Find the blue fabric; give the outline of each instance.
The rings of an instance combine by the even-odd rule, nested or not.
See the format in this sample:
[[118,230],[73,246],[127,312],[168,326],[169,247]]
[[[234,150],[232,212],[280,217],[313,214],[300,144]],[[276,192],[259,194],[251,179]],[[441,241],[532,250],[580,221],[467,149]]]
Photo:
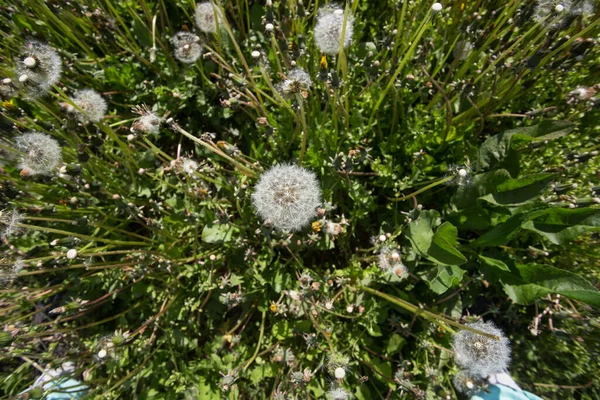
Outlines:
[[525,391],[518,391],[510,387],[503,385],[490,385],[488,388],[489,392],[485,391],[480,392],[470,398],[472,400],[542,400],[541,398],[529,392]]
[[42,386],[45,391],[53,391],[44,398],[47,400],[62,400],[81,399],[89,387],[74,379],[59,379],[48,382]]

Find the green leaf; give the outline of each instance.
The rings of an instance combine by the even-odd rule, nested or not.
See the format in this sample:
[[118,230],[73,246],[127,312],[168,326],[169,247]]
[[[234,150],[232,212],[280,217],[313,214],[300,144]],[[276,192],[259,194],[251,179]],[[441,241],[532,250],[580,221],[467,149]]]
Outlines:
[[504,245],[514,238],[521,228],[522,223],[527,219],[527,214],[524,213],[513,216],[504,222],[487,232],[471,243],[472,246],[493,246]]
[[397,353],[400,352],[406,341],[403,337],[395,333],[390,337],[390,338],[388,342],[386,350],[386,354],[389,356]]
[[231,225],[227,224],[216,224],[218,225],[206,226],[203,229],[201,238],[203,242],[210,243],[223,243],[228,242],[232,239],[232,235],[238,232],[237,228]]
[[535,232],[545,237],[555,244],[563,244],[572,240],[585,232],[600,231],[600,209],[594,208],[568,209],[570,208],[551,208],[539,212],[532,216],[532,220],[527,221],[522,224],[522,228]]
[[481,259],[484,263],[488,265],[500,269],[498,270],[506,271],[510,271],[510,268],[503,261],[496,259],[488,257],[482,255],[478,255],[479,259]]
[[442,294],[451,288],[457,286],[461,281],[465,271],[455,265],[444,266],[440,265],[420,274],[421,278],[427,282],[431,290],[437,294]]
[[552,174],[536,174],[517,179],[510,179],[498,184],[496,193],[491,193],[478,199],[494,205],[505,206],[512,206],[524,204],[538,198],[541,193],[546,189],[548,182],[556,175]]
[[518,167],[519,154],[516,150],[517,145],[524,142],[550,140],[566,135],[573,130],[574,124],[568,121],[542,121],[540,124],[532,126],[516,128],[490,137],[479,147],[477,156],[478,162],[478,169],[485,168],[483,169],[491,168],[498,164],[504,162],[504,167],[510,171],[513,176],[518,175]]
[[600,292],[592,284],[582,277],[572,272],[549,266],[544,265],[532,264],[521,265],[517,264],[516,269],[510,276],[504,275],[504,289],[508,296],[517,304],[530,304],[536,300],[549,294],[559,294],[600,308]]
[[497,186],[511,178],[510,173],[504,169],[500,169],[475,175],[471,184],[467,185],[460,185],[452,199],[452,203],[460,210],[476,205],[476,201],[478,198],[497,191]]
[[448,222],[444,222],[437,230],[434,235],[432,243],[428,251],[429,258],[432,258],[443,264],[450,265],[459,265],[464,264],[467,260],[455,247],[457,244],[457,235],[458,233],[457,228]]
[[411,243],[414,249],[419,255],[437,263],[447,265],[460,265],[466,262],[466,258],[455,248],[457,241],[457,228],[448,222],[443,223],[434,234],[433,229],[439,222],[439,212],[432,210],[421,211],[419,218],[409,224],[409,228],[406,236]]

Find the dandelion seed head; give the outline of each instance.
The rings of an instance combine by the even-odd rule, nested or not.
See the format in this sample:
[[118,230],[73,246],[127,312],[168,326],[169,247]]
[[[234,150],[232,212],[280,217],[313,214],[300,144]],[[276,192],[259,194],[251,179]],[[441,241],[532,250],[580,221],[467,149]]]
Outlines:
[[314,39],[317,46],[323,53],[330,55],[337,55],[339,51],[343,32],[343,47],[346,48],[351,44],[353,35],[354,16],[349,12],[346,19],[345,31],[343,31],[344,27],[344,11],[340,6],[328,5],[319,9],[317,20],[314,30]]
[[159,133],[161,120],[157,115],[151,111],[144,105],[133,107],[133,111],[141,116],[131,125],[131,131],[134,132],[139,131],[147,133],[155,134]]
[[57,141],[48,135],[37,132],[30,132],[17,137],[15,141],[16,148],[23,153],[20,160],[19,168],[26,172],[26,175],[46,175],[52,173],[61,161],[61,149]]
[[37,41],[28,41],[23,48],[21,56],[15,70],[16,75],[20,77],[26,77],[24,80],[18,79],[23,83],[27,82],[29,86],[27,88],[28,94],[34,97],[46,93],[53,85],[57,83],[62,72],[62,62],[57,52],[51,47]]
[[208,33],[216,33],[218,25],[222,24],[223,20],[223,17],[220,10],[218,6],[214,5],[212,2],[208,1],[208,2],[197,3],[195,16],[196,26],[202,31]]
[[499,337],[499,340],[494,339],[465,330],[462,330],[455,335],[453,339],[453,346],[455,353],[455,357],[457,364],[466,370],[473,376],[484,377],[506,370],[510,361],[510,344],[508,339],[501,330],[496,327],[492,322],[484,322],[481,321],[469,324],[467,326],[492,335]]
[[20,232],[21,230],[18,226],[24,219],[23,215],[19,213],[16,209],[8,211],[9,210],[0,210],[0,236],[8,236],[12,234]]
[[80,122],[100,122],[104,117],[108,107],[106,102],[100,94],[94,90],[90,89],[78,90],[71,100],[77,107],[75,107],[68,105],[67,110],[75,114],[77,118]]
[[342,387],[332,387],[327,393],[327,398],[330,400],[347,400],[352,398],[352,397],[351,393],[350,393]]
[[75,249],[69,249],[66,254],[66,258],[70,260],[72,260],[76,258],[78,254],[78,251]]
[[477,392],[480,387],[484,386],[485,382],[479,377],[473,376],[466,370],[461,370],[455,374],[452,380],[454,386],[456,390],[462,393],[468,397],[473,395]]
[[199,42],[200,42],[200,38],[195,34],[187,32],[178,32],[172,39],[173,46],[175,47],[174,54],[175,58],[186,64],[190,64],[196,62],[201,56],[203,49]]
[[462,40],[457,42],[453,50],[453,54],[455,59],[462,60],[464,60],[468,58],[472,51],[474,47],[472,43],[468,41]]
[[312,86],[312,81],[309,74],[299,68],[296,68],[288,73],[287,78],[282,82],[278,84],[276,88],[282,97],[287,98],[293,97],[294,95],[299,93],[308,91]]
[[378,262],[378,266],[383,272],[396,275],[400,278],[406,277],[408,273],[408,268],[402,263],[401,259],[401,255],[399,250],[391,246],[386,246],[381,249],[379,253]]
[[537,22],[543,22],[564,12],[568,12],[572,10],[573,6],[573,0],[538,0],[535,7],[533,15],[533,19]]
[[321,204],[321,189],[314,173],[308,170],[295,165],[283,164],[277,164],[261,175],[252,196],[252,200],[258,215],[265,220],[270,220],[275,227],[283,231],[297,231],[306,226],[315,215],[315,209]]

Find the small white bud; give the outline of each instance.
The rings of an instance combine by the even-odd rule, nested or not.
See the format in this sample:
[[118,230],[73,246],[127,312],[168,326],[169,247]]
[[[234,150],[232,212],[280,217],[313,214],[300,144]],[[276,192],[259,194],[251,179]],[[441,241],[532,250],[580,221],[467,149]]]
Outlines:
[[431,8],[433,10],[431,11],[437,12],[441,11],[443,7],[441,3],[437,2],[433,4]]
[[106,357],[107,355],[107,351],[104,349],[100,350],[97,354],[98,358],[102,359]]
[[344,379],[346,373],[344,369],[340,367],[339,367],[335,369],[334,374],[336,379]]
[[210,260],[212,261],[216,260],[216,256],[213,254],[212,253],[209,257]]
[[267,23],[265,26],[265,30],[269,32],[273,31],[274,29],[274,25],[270,23]]
[[387,238],[386,235],[383,234],[379,236],[379,241],[381,242],[385,242]]
[[70,200],[71,205],[72,204],[76,204],[78,201],[77,197],[73,196]]
[[76,249],[71,249],[69,250],[68,250],[66,255],[67,259],[68,259],[72,260],[76,258],[78,253]]
[[36,59],[32,57],[26,57],[23,62],[26,67],[31,68],[35,67],[37,63]]
[[4,78],[2,81],[2,83],[7,85],[13,82],[12,81],[10,78]]
[[21,74],[23,75],[20,75],[18,79],[19,79],[19,82],[23,83],[27,81],[29,78],[29,76],[25,74]]
[[400,256],[398,252],[393,252],[391,255],[392,260],[397,261],[400,259]]
[[147,171],[143,168],[140,168],[138,171],[138,174],[142,175]]
[[133,141],[135,139],[135,135],[134,134],[130,134],[127,136],[127,140],[129,141]]
[[463,178],[467,176],[467,173],[466,169],[462,168],[458,171],[459,176]]
[[349,305],[346,309],[346,310],[348,313],[352,313],[354,309],[354,306],[353,305]]
[[333,302],[329,301],[325,303],[325,307],[327,310],[331,310],[333,307]]
[[260,57],[260,52],[256,50],[251,53],[252,58],[257,59]]
[[564,6],[561,4],[559,4],[555,6],[555,11],[559,13],[563,11],[564,11]]

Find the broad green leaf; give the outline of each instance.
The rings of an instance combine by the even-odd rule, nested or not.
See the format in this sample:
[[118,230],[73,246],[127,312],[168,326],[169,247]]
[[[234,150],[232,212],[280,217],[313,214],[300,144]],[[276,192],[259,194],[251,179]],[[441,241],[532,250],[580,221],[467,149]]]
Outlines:
[[210,243],[222,243],[229,242],[235,232],[239,232],[237,228],[231,225],[225,224],[219,224],[215,225],[209,226],[204,226],[201,237],[203,242]]
[[579,209],[559,208],[552,208],[535,213],[531,220],[527,221],[522,224],[522,228],[535,232],[545,237],[555,244],[564,244],[587,232],[600,231],[600,209],[596,208],[583,208]]
[[504,169],[500,169],[475,175],[471,184],[459,186],[455,194],[452,199],[452,201],[456,208],[461,210],[476,205],[476,201],[478,198],[497,191],[497,186],[511,178],[510,172]]
[[471,243],[471,245],[479,247],[484,246],[493,246],[504,245],[514,238],[521,228],[522,223],[527,219],[527,214],[518,214],[511,217],[504,222],[498,225],[491,230],[487,232]]
[[437,294],[442,294],[451,288],[457,286],[461,281],[465,271],[456,265],[440,266],[432,268],[428,271],[419,274],[420,277],[427,282],[431,290]]
[[455,248],[457,245],[457,235],[458,233],[457,228],[448,222],[444,222],[437,230],[434,235],[432,243],[428,251],[429,258],[432,258],[443,264],[450,265],[459,265],[463,264],[468,260]]
[[509,277],[505,275],[504,289],[508,296],[517,304],[530,304],[536,300],[550,294],[559,294],[600,308],[600,292],[592,284],[582,277],[572,272],[549,266],[544,265],[532,264],[521,265],[517,264],[516,269]]
[[481,259],[484,263],[488,265],[499,269],[500,270],[506,271],[510,271],[510,268],[503,261],[496,259],[488,257],[482,255],[478,255],[479,259]]
[[517,128],[489,137],[480,147],[477,154],[478,164],[478,169],[485,168],[483,169],[491,168],[505,161],[504,166],[514,177],[518,172],[518,166],[519,154],[515,148],[515,144],[524,143],[535,140],[537,141],[554,139],[565,135],[572,131],[574,127],[573,123],[566,121],[542,121],[539,125]]
[[272,333],[274,337],[278,340],[282,340],[286,339],[291,336],[291,332],[288,321],[284,320],[280,320],[272,326]]
[[420,255],[439,264],[448,265],[459,265],[466,262],[465,257],[455,248],[457,240],[457,228],[448,222],[441,225],[434,234],[433,228],[439,223],[439,212],[431,210],[421,211],[419,218],[409,224],[409,228],[406,236],[411,243],[415,251]]
[[398,353],[402,348],[406,342],[406,340],[401,336],[395,333],[390,337],[386,349],[386,354],[389,356]]
[[546,189],[548,182],[556,175],[552,174],[538,174],[531,175],[517,179],[510,179],[503,182],[497,186],[497,192],[489,194],[480,198],[479,200],[495,205],[504,206],[510,206],[521,205],[536,199]]

